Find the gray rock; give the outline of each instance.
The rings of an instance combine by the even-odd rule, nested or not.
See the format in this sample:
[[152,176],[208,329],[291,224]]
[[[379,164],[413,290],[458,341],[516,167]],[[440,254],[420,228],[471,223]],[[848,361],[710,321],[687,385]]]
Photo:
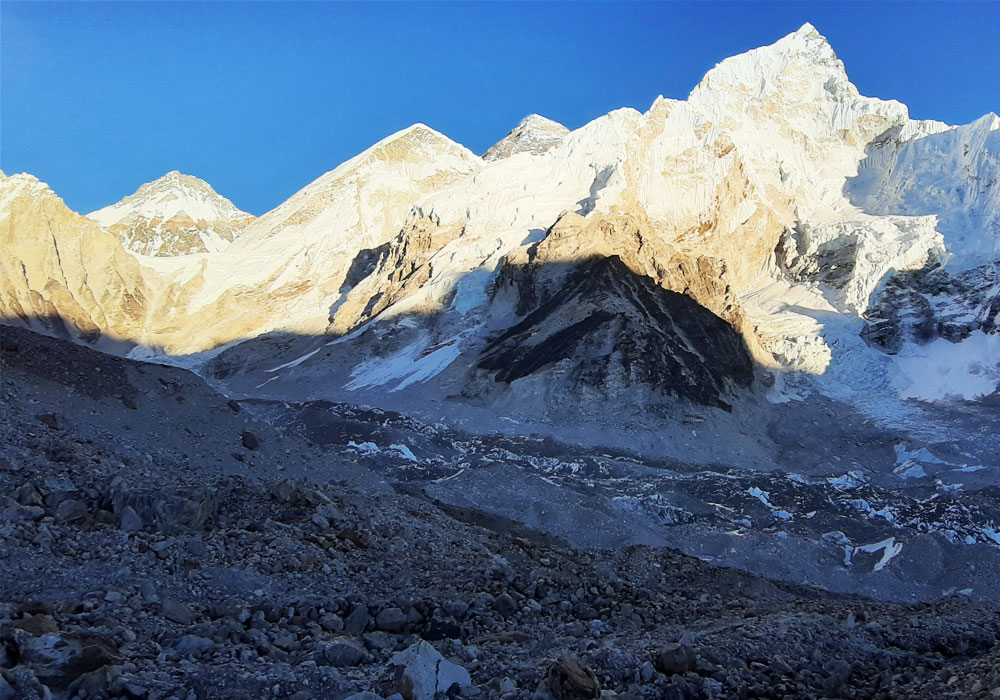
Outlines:
[[344,621],[337,614],[328,613],[321,618],[319,623],[322,628],[326,631],[334,633],[338,633],[344,630]]
[[241,440],[244,447],[250,450],[256,450],[259,445],[259,440],[251,431],[243,430],[241,436]]
[[790,665],[786,662],[782,656],[775,654],[769,661],[771,667],[780,674],[783,675],[790,676],[794,674],[794,671]]
[[208,488],[186,487],[188,488],[164,489],[120,490],[110,494],[114,512],[121,517],[126,507],[130,507],[139,517],[144,525],[150,525],[164,534],[177,534],[200,529],[215,519],[218,508],[218,498],[215,489]]
[[55,520],[60,523],[71,523],[80,521],[86,518],[88,514],[87,504],[81,500],[69,498],[61,502],[56,509],[55,516]]
[[43,501],[42,496],[34,484],[30,482],[26,482],[14,492],[14,497],[17,503],[24,506],[43,506]]
[[383,631],[396,633],[402,631],[406,625],[407,619],[403,611],[396,607],[392,607],[383,610],[377,614],[375,621],[376,629]]
[[140,582],[139,587],[140,593],[143,599],[148,602],[159,602],[160,599],[155,586],[152,581],[147,579]]
[[59,422],[60,424],[59,416],[53,413],[45,413],[41,414],[37,414],[36,419],[49,428],[55,430],[59,429]]
[[175,599],[168,598],[163,600],[160,607],[160,614],[167,619],[182,625],[189,625],[193,623],[195,617],[193,611],[185,604]]
[[335,523],[346,523],[347,519],[339,509],[331,503],[323,503],[317,507],[316,514],[329,522]]
[[452,687],[462,688],[471,684],[471,680],[467,671],[459,665],[447,660],[428,642],[422,640],[391,657],[391,664],[396,670],[390,686],[391,692],[398,692],[410,700],[433,700],[438,693],[448,693]]
[[176,646],[177,651],[183,654],[197,657],[215,649],[216,645],[211,639],[195,635],[185,635],[179,641]]
[[639,670],[639,677],[641,682],[645,683],[649,683],[655,678],[656,672],[651,662],[648,661],[643,663]]
[[17,700],[18,694],[14,687],[10,685],[4,677],[0,674],[0,700]]
[[30,636],[22,632],[16,638],[20,663],[30,668],[43,684],[56,691],[61,691],[85,674],[95,671],[119,660],[116,647],[107,640],[95,636],[58,633],[51,633],[38,636]]
[[350,612],[344,622],[346,631],[352,635],[357,636],[363,633],[367,627],[369,618],[368,606],[363,603],[358,603],[351,607]]
[[517,608],[516,604],[512,597],[509,594],[505,593],[496,598],[493,604],[494,610],[504,618],[508,618],[516,612]]
[[0,513],[0,517],[3,521],[15,523],[22,522],[36,521],[45,516],[45,510],[38,506],[22,506],[14,504],[8,506]]
[[376,693],[369,691],[365,691],[356,693],[345,698],[342,700],[384,700],[381,696]]
[[672,643],[665,646],[658,652],[654,660],[654,667],[665,675],[679,675],[695,669],[697,660],[696,656],[692,649],[688,646],[676,643]]
[[600,697],[601,693],[600,685],[595,673],[588,667],[572,657],[563,655],[550,665],[533,696],[534,700],[587,700]]
[[362,640],[367,650],[384,650],[396,648],[396,638],[385,632],[373,632],[364,635]]
[[141,518],[131,506],[125,506],[121,511],[120,526],[123,531],[128,532],[136,532],[142,530],[143,523]]
[[322,645],[322,658],[327,664],[336,667],[358,666],[366,657],[366,650],[356,642],[346,637],[342,637]]
[[461,601],[447,601],[443,603],[442,608],[446,614],[450,615],[457,620],[461,620],[467,613],[469,605]]

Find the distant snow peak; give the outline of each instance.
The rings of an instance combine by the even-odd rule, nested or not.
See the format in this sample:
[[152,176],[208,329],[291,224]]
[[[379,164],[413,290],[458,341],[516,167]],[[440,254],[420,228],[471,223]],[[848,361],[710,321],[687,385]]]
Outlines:
[[545,152],[558,143],[570,131],[566,127],[559,123],[537,114],[531,114],[526,117],[510,132],[503,139],[488,150],[483,157],[485,161],[493,161],[502,159],[518,153],[529,153],[537,155]]
[[236,238],[254,217],[248,213],[240,210],[230,201],[218,194],[205,180],[173,170],[155,180],[143,185],[133,194],[112,205],[91,213],[87,216],[119,238],[125,247],[135,253],[156,256],[169,256],[220,251]]

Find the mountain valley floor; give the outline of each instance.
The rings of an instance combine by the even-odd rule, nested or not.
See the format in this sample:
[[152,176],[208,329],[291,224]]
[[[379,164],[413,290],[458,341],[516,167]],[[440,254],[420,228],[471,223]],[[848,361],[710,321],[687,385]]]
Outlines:
[[[880,535],[886,519],[855,516],[856,532],[835,499],[876,501],[893,495],[875,479],[841,491],[816,475],[744,474],[677,463],[645,464],[627,455],[562,447],[549,439],[473,438],[372,409],[229,400],[185,370],[131,362],[5,326],[0,345],[0,490],[7,496],[0,515],[0,698],[139,698],[149,700],[232,698],[342,698],[363,692],[421,700],[436,696],[498,700],[613,698],[1000,698],[1000,604],[985,595],[986,577],[968,594],[930,595],[931,582],[909,589],[888,587],[881,600],[858,594],[881,574],[891,574],[912,548],[852,546],[852,567],[867,569],[839,593],[708,562],[673,549],[704,523],[732,526],[703,505],[741,494],[746,540],[779,541],[776,512],[794,502],[798,514],[829,501],[835,506],[785,525],[787,540],[801,542],[830,527],[858,544]],[[631,477],[656,473],[688,506],[664,502],[658,529],[644,499],[624,488]],[[989,494],[921,518],[975,525],[974,508],[992,509]],[[605,529],[623,510],[601,511],[608,504],[646,504],[619,527],[648,535],[648,543]],[[531,501],[517,488],[546,485],[552,495]],[[930,467],[927,455],[914,453],[899,465]],[[920,499],[890,504],[898,519]],[[826,542],[840,559],[847,545]],[[587,497],[589,480],[603,496]],[[967,553],[993,546],[979,541]]]

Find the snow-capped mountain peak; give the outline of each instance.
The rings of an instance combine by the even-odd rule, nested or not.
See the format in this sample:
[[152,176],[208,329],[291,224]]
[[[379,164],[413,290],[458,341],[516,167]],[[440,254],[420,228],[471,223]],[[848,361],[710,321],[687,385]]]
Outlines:
[[[303,354],[275,361],[251,387],[277,391],[285,369],[317,377],[334,392],[384,384],[402,367],[428,383],[447,367],[465,395],[560,402],[585,394],[591,377],[633,395],[636,377],[658,377],[638,341],[664,348],[649,310],[694,319],[672,295],[686,295],[732,329],[703,317],[689,331],[746,349],[754,361],[823,391],[871,395],[870,387],[892,394],[896,365],[879,348],[904,351],[914,335],[905,314],[944,286],[903,279],[937,264],[964,290],[939,317],[969,310],[988,321],[956,324],[944,342],[993,329],[993,295],[978,294],[979,280],[994,281],[998,250],[998,120],[994,114],[963,127],[910,119],[904,104],[861,96],[828,41],[808,23],[777,42],[722,61],[682,100],[657,99],[647,112],[619,109],[572,131],[542,116],[529,115],[482,158],[422,123],[401,129],[304,186],[286,202],[252,222],[220,253],[205,243],[204,228],[243,214],[199,180],[173,172],[91,217],[133,250],[167,255],[202,250],[198,256],[138,260],[140,268],[105,276],[107,289],[98,288],[94,270],[73,276],[40,264],[28,279],[12,267],[9,284],[18,307],[48,316],[88,309],[92,324],[178,357],[217,352],[240,340],[249,360],[215,366],[223,375],[242,365],[252,374],[267,340],[247,341],[277,331],[303,338]],[[686,377],[702,371],[688,354],[701,357],[716,389],[698,400],[707,405],[731,404],[730,387],[746,386],[746,373],[732,365],[727,376],[691,339],[660,358]],[[24,256],[76,264],[72,256],[41,256],[51,246],[46,219],[18,220],[16,236],[34,242]],[[101,304],[123,297],[134,314],[119,323]],[[652,383],[650,391],[692,395],[682,384]],[[339,381],[352,356],[369,369]],[[336,335],[337,353],[319,353],[314,344]],[[188,246],[169,249],[181,218]],[[500,367],[515,359],[527,374],[516,377]],[[522,318],[548,299],[546,314]],[[502,340],[493,334],[524,324]],[[579,340],[577,350],[557,338]],[[137,336],[134,318],[146,324]]]
[[491,161],[502,159],[518,153],[542,154],[558,143],[570,131],[566,127],[559,123],[537,114],[531,114],[526,117],[510,132],[500,141],[489,149],[483,156],[484,160]]
[[173,170],[158,179],[143,185],[133,194],[126,197],[117,203],[88,214],[91,219],[120,238],[128,250],[145,255],[168,256],[220,250],[230,243],[254,217],[236,207],[231,201],[220,195],[205,180]]

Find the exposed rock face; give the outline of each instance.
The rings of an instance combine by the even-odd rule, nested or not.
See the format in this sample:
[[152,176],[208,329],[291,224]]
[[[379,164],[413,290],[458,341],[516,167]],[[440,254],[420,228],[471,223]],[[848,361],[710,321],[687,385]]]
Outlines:
[[526,117],[510,132],[504,138],[489,149],[483,156],[484,160],[489,161],[499,160],[518,153],[542,154],[550,149],[570,131],[565,126],[536,114],[532,114]]
[[865,339],[891,354],[899,352],[907,341],[924,345],[941,337],[953,343],[960,343],[976,332],[992,335],[1000,332],[1000,262],[994,262],[951,276],[937,263],[923,269],[894,276],[875,299],[866,316],[868,322],[863,333]]
[[647,391],[728,409],[727,397],[750,386],[754,376],[753,363],[739,333],[732,326],[685,295],[658,287],[650,278],[636,275],[616,256],[558,267],[528,269],[516,284],[521,301],[536,300],[528,316],[488,344],[477,364],[498,380],[508,383],[529,377],[546,379],[554,400],[571,397],[579,400],[596,394],[610,400],[633,400],[638,392]]
[[119,238],[127,249],[140,254],[156,256],[171,256],[220,251],[236,238],[254,218],[217,193],[208,183],[196,177],[172,171],[159,179],[141,186],[136,192],[117,203],[91,213],[87,216]]
[[67,337],[74,334],[89,342],[95,342],[103,335],[113,340],[136,341],[144,335],[150,287],[158,282],[155,274],[143,269],[114,236],[104,231],[95,223],[71,211],[45,184],[26,174],[7,176],[0,175],[0,246],[4,251],[0,259],[0,316]]

